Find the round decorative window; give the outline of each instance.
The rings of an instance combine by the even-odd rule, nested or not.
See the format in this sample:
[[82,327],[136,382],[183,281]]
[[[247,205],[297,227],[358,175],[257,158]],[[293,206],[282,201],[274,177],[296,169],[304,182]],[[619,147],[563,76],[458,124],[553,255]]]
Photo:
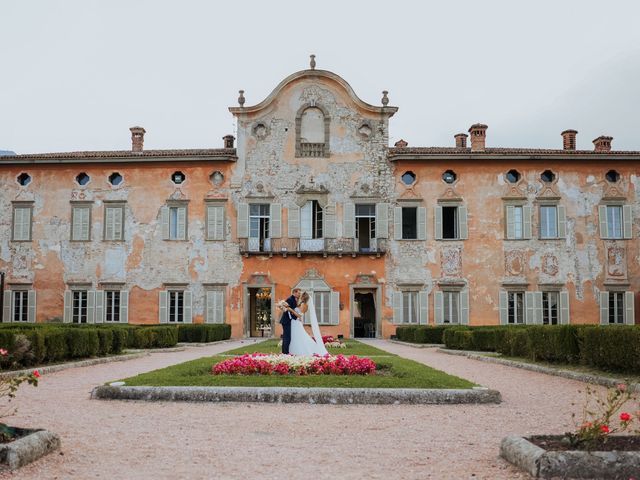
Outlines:
[[457,176],[455,172],[451,170],[447,170],[442,174],[442,178],[445,183],[452,184],[457,180]]
[[21,173],[17,178],[18,183],[22,186],[26,186],[31,183],[31,178],[29,174],[25,173]]
[[181,171],[177,171],[172,174],[171,178],[174,184],[181,184],[186,180],[186,176]]
[[214,171],[210,176],[210,180],[214,185],[218,185],[222,184],[224,180],[224,176],[221,172],[217,171]]
[[84,172],[82,172],[76,176],[76,181],[79,185],[83,186],[88,184],[90,180],[90,176]]
[[117,172],[113,172],[108,178],[110,184],[116,186],[120,185],[123,181],[123,177]]
[[520,180],[521,176],[519,172],[514,169],[510,169],[506,174],[506,178],[509,183],[516,183]]
[[416,180],[416,176],[413,172],[409,171],[407,171],[401,176],[401,180],[404,184],[408,186],[414,184]]
[[607,181],[614,183],[618,182],[620,178],[620,174],[615,170],[609,170],[606,174],[605,176]]
[[555,180],[556,176],[551,170],[545,170],[545,171],[541,173],[540,177],[543,182],[547,183],[551,183]]

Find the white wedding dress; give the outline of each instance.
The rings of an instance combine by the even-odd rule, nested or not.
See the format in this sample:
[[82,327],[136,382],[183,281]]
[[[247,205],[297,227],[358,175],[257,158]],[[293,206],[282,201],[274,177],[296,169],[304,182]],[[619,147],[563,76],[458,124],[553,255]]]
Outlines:
[[[309,297],[308,309],[306,313],[309,317],[313,334],[313,340],[306,332],[303,325],[304,317],[294,318],[291,322],[291,340],[289,350],[290,354],[307,356],[318,355],[323,356],[328,354],[323,342],[321,333],[318,324],[313,303],[312,296]],[[296,307],[296,311],[299,315],[301,313]]]

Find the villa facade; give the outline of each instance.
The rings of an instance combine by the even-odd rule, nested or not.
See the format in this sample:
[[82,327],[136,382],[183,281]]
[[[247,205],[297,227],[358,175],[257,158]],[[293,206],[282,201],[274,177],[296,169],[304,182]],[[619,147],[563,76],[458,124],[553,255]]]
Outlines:
[[389,148],[389,122],[398,109],[390,105],[386,91],[378,107],[362,101],[343,78],[313,66],[287,77],[259,104],[247,107],[242,91],[237,105],[229,109],[237,120],[237,137],[225,136],[223,148],[194,150],[144,150],[144,128],[131,127],[132,149],[123,151],[29,154],[0,157],[0,271],[4,272],[3,322],[229,323],[234,337],[280,335],[274,304],[297,286],[312,292],[323,333],[348,336],[390,337],[400,324],[636,324],[634,304],[640,284],[638,152],[612,151],[610,137],[597,137],[593,150],[576,150],[576,130],[565,130],[558,149],[486,147],[487,125],[477,124],[454,137],[451,147],[412,147],[402,140]]

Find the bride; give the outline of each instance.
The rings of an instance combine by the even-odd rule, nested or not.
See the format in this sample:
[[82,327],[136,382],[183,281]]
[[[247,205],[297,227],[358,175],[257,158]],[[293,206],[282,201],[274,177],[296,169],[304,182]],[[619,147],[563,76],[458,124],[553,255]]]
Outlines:
[[[323,356],[329,354],[324,345],[318,324],[312,298],[307,292],[303,292],[300,298],[297,308],[294,310],[287,306],[286,309],[295,317],[291,323],[291,340],[289,348],[289,352],[294,355],[302,355],[307,356],[318,355]],[[309,315],[309,319],[312,327],[313,339],[307,334],[303,325],[305,315]]]

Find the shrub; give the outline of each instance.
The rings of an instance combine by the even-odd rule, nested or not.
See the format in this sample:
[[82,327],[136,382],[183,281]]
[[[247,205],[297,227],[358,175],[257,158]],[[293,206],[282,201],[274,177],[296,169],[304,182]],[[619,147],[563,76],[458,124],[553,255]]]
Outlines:
[[50,329],[45,336],[45,343],[46,353],[45,362],[56,362],[68,358],[68,349],[65,330],[60,329]]
[[97,332],[99,340],[99,349],[98,354],[102,356],[108,355],[112,352],[113,344],[113,329],[97,329]]
[[178,341],[178,329],[174,327],[168,326],[170,327],[147,327],[146,329],[152,330],[152,348],[163,348],[172,347],[176,345]]
[[92,328],[69,328],[65,330],[69,355],[69,358],[80,358],[96,356],[98,354],[100,344],[98,334],[98,329]]
[[178,325],[178,341],[183,342],[190,343],[211,342],[229,339],[231,335],[231,326],[226,324],[187,324],[187,325]]
[[416,326],[404,325],[406,326],[398,326],[396,329],[396,336],[398,340],[408,342],[414,342],[415,338],[414,334],[418,327]]
[[578,337],[578,326],[564,325],[558,325],[554,326],[530,326],[527,331],[529,338],[529,355],[532,360],[539,360],[553,362],[578,363],[580,356]]
[[415,328],[413,335],[414,339],[413,341],[417,343],[428,344],[439,344],[443,343],[443,339],[444,331],[449,327],[441,326],[421,326]]
[[581,362],[587,365],[606,370],[634,373],[640,372],[640,327],[636,326],[611,326],[580,328],[579,333],[580,354]]
[[128,330],[123,328],[114,328],[112,331],[113,336],[112,337],[112,353],[117,354],[121,353],[126,347],[127,343],[128,334]]

